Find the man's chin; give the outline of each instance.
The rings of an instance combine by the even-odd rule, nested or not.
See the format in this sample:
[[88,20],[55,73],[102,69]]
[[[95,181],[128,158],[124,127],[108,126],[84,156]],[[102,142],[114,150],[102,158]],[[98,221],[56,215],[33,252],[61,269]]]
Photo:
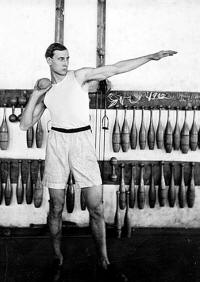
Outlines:
[[60,71],[55,71],[56,74],[60,76],[66,76],[66,75],[68,71],[69,70],[64,70]]
[[61,76],[66,76],[67,72],[67,70],[63,71],[60,71],[59,74]]

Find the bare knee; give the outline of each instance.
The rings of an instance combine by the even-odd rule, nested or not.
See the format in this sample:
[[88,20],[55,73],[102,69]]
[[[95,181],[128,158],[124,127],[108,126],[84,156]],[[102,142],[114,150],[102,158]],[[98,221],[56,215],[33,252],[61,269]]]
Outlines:
[[64,202],[58,201],[54,201],[50,200],[50,215],[55,218],[60,218],[62,215],[64,204]]
[[103,205],[101,202],[99,205],[91,207],[87,210],[89,210],[90,219],[94,220],[98,220],[96,221],[103,219],[104,219],[104,212]]
[[60,218],[62,216],[63,206],[64,208],[65,194],[65,190],[63,189],[51,189],[50,187],[49,191],[50,195],[50,202],[49,200],[50,205],[49,216],[55,218]]

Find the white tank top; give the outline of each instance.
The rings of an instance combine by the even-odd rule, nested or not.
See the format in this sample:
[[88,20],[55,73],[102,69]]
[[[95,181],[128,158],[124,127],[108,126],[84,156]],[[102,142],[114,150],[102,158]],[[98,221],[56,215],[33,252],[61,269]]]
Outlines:
[[44,99],[44,103],[49,111],[51,116],[52,126],[66,129],[77,128],[86,126],[90,124],[89,119],[89,99],[88,92],[82,89],[75,77],[74,71],[68,71],[66,76],[60,83],[52,84],[52,88],[47,92]]

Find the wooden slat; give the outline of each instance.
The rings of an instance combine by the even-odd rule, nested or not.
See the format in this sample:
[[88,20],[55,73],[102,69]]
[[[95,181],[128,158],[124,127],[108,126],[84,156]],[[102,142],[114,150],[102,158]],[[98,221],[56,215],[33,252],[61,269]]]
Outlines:
[[106,20],[106,0],[98,0],[97,13],[97,56],[96,58],[97,62],[96,63],[97,67],[101,66],[105,64],[105,38]]
[[[169,105],[173,110],[177,107],[184,110],[186,106],[190,109],[195,106],[199,109],[200,107],[200,92],[178,92],[168,91],[164,92],[148,91],[111,91],[108,95],[103,97],[103,101],[101,101],[101,93],[98,91],[89,93],[90,103],[90,109],[96,109],[97,104],[99,109],[104,108],[105,102],[104,102],[106,98],[106,105],[107,109],[115,109],[115,106],[118,105],[120,109],[124,109],[124,106],[127,106],[127,109],[131,109],[135,106],[138,110],[142,107],[149,109],[151,108],[156,109],[160,106],[166,109]],[[7,107],[11,107],[10,98],[24,96],[28,100],[33,90],[31,89],[0,89],[0,107],[3,107],[4,103],[5,103]],[[15,107],[21,107],[18,103]],[[95,100],[98,99],[98,102]]]
[[[151,172],[151,164],[154,163],[154,170],[155,184],[158,185],[160,180],[160,161],[135,161],[131,160],[129,161],[125,160],[121,160],[117,162],[116,169],[116,173],[118,177],[116,183],[111,180],[112,167],[109,161],[105,161],[103,166],[103,161],[99,161],[100,170],[103,177],[103,184],[114,185],[119,185],[121,176],[120,166],[121,162],[125,164],[125,182],[127,185],[130,184],[131,178],[131,164],[136,164],[135,177],[135,184],[139,184],[140,172],[140,164],[143,163],[144,165],[144,181],[146,185],[149,185]],[[0,159],[1,164],[1,168],[0,173],[2,182],[5,183],[7,175],[7,162],[11,160],[11,183],[17,183],[18,169],[18,159]],[[175,175],[175,184],[179,185],[181,177],[181,163],[183,162],[174,161]],[[164,164],[164,173],[165,177],[166,185],[169,185],[171,173],[171,162],[167,160]],[[31,171],[34,184],[36,182],[38,167],[38,159],[32,159],[31,166]],[[185,172],[184,176],[185,180],[185,184],[188,185],[191,175],[191,162],[184,162],[185,166]],[[26,180],[28,171],[28,159],[22,159],[22,175],[23,181],[25,184]],[[195,163],[195,184],[200,186],[200,163]],[[44,167],[44,160],[42,160],[41,167],[42,176],[43,175]]]
[[55,21],[55,42],[57,42],[63,44],[64,40],[64,2],[66,1],[62,0],[56,0],[56,4]]
[[[6,181],[7,173],[8,169],[7,171],[8,166],[7,165],[9,160],[11,163],[11,183],[17,183],[18,171],[18,159],[0,159],[1,164],[1,168],[0,173],[1,180],[4,184]],[[36,183],[37,178],[38,166],[38,160],[34,160],[36,159],[32,160],[31,161],[31,171],[33,183]],[[28,159],[22,159],[22,179],[24,183],[26,183],[28,171]],[[41,172],[43,176],[44,166],[44,159],[41,164]]]
[[129,109],[134,107],[138,108],[138,109],[142,107],[147,108],[157,108],[161,106],[166,109],[169,105],[173,109],[177,107],[184,109],[185,107],[192,108],[193,106],[200,107],[200,92],[191,92],[159,91],[111,91],[107,97],[107,109],[111,109],[115,108],[116,104],[120,108],[124,108],[125,105]]
[[[135,184],[139,185],[140,171],[140,164],[143,163],[144,165],[144,179],[145,185],[149,185],[150,181],[151,171],[151,166],[152,162],[154,165],[154,169],[155,185],[159,185],[160,177],[160,162],[158,161],[128,161],[126,160],[124,161],[121,160],[117,162],[116,169],[116,173],[118,177],[116,183],[111,180],[112,167],[109,161],[105,161],[103,167],[103,163],[101,160],[99,163],[101,171],[101,173],[103,177],[104,184],[114,184],[119,185],[121,176],[120,166],[121,162],[125,164],[125,170],[124,168],[125,176],[125,182],[127,185],[130,184],[131,178],[131,164],[135,163],[136,167],[135,180]],[[174,163],[175,173],[175,184],[178,185],[180,184],[181,176],[181,162],[175,161],[177,162],[172,162]],[[170,167],[171,162],[167,161],[168,162],[164,162],[164,172],[166,185],[169,185],[171,173],[171,165]],[[189,162],[184,162],[185,166],[185,172],[184,174],[185,184],[188,185],[191,175],[191,163]],[[200,167],[200,163],[195,163],[195,185],[200,185],[200,173],[199,175]]]

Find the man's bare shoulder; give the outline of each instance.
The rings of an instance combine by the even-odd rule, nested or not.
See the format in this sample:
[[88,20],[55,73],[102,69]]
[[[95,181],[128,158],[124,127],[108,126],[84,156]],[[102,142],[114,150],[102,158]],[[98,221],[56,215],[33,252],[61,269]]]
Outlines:
[[84,77],[90,72],[96,68],[88,67],[82,67],[82,68],[75,70],[74,71],[75,76],[78,77]]
[[76,70],[74,70],[74,74],[77,80],[80,84],[81,85],[85,84],[87,80],[88,73],[94,69],[95,68],[86,67],[81,68]]

